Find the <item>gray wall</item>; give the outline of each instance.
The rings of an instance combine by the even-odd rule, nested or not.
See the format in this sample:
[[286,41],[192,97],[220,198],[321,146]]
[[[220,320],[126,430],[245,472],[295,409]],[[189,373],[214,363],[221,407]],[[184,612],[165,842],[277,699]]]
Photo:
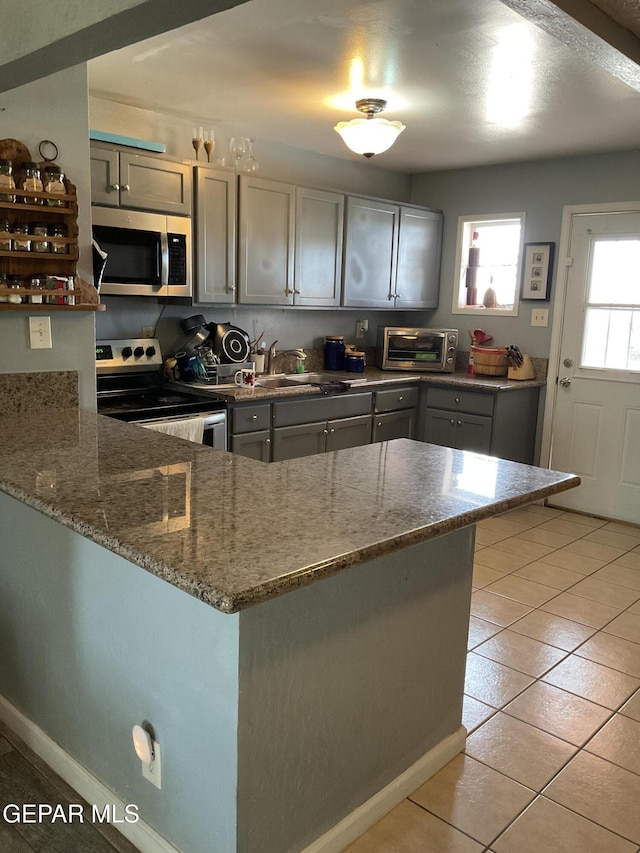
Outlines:
[[[57,161],[78,190],[80,258],[78,272],[82,277],[91,281],[91,267],[88,263],[90,239],[90,185],[88,151],[88,102],[85,66],[77,66],[36,82],[25,85],[3,95],[0,104],[4,109],[2,116],[2,133],[4,137],[17,139],[26,145],[35,159],[39,159],[38,146],[42,139],[52,139],[58,147],[59,155]],[[2,312],[0,316],[0,368],[3,373],[73,369],[79,372],[80,405],[85,408],[95,407],[94,312],[51,312],[53,349],[43,350],[30,350],[28,338],[28,312]]]
[[[0,493],[0,693],[126,803],[138,804],[140,816],[180,849],[194,853],[210,853],[214,839],[216,853],[236,853],[238,640],[239,616],[223,614],[6,495]],[[161,791],[142,778],[140,761],[134,753],[131,732],[133,724],[149,721],[162,748],[163,786]]]
[[[458,215],[526,211],[525,242],[556,242],[556,275],[563,205],[607,202],[636,201],[640,200],[640,150],[624,152],[421,174],[413,177],[411,200],[415,203],[433,206],[444,211],[443,249],[439,308],[425,317],[430,325],[459,328],[463,330],[481,327],[492,334],[497,344],[517,344],[528,354],[539,357],[548,357],[551,337],[552,303],[521,303],[518,317],[501,318],[454,315],[451,310],[454,282],[454,270]],[[550,308],[549,328],[531,328],[531,306]],[[468,338],[465,331],[461,338],[464,346],[468,350]]]

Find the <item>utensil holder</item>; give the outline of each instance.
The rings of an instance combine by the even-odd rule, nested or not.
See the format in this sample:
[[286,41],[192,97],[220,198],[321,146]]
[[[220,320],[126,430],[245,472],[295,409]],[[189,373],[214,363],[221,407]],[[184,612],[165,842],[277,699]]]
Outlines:
[[473,346],[471,347],[474,357],[474,373],[482,375],[499,376],[503,376],[507,375],[508,369],[508,365],[506,353],[506,348],[492,348]]
[[509,366],[508,373],[508,379],[521,380],[529,380],[535,378],[535,371],[531,359],[528,355],[523,355],[523,362],[519,367]]

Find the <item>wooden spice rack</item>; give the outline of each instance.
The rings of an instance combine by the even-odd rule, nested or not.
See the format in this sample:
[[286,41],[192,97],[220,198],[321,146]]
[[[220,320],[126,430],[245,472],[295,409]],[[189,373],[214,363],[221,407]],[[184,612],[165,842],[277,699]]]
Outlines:
[[[68,252],[0,251],[0,271],[10,276],[25,276],[74,278],[74,289],[36,290],[28,288],[10,289],[0,284],[0,299],[10,295],[28,297],[32,295],[41,295],[43,303],[24,302],[15,304],[0,300],[0,311],[104,311],[106,306],[100,304],[98,293],[92,285],[77,276],[78,246],[77,203],[76,187],[65,178],[65,194],[54,194],[14,189],[2,191],[15,197],[16,201],[0,201],[0,220],[8,219],[11,224],[32,224],[38,222],[64,225],[68,233],[63,237],[29,235],[29,239],[38,242],[58,242],[67,244]],[[0,139],[0,158],[12,159],[17,173],[23,163],[32,159],[27,147],[16,139]],[[72,296],[75,304],[68,304],[64,302],[48,303],[47,298],[65,299]],[[42,204],[30,204],[25,199],[42,199]],[[48,206],[46,200],[55,200],[56,205],[61,203],[65,206]]]

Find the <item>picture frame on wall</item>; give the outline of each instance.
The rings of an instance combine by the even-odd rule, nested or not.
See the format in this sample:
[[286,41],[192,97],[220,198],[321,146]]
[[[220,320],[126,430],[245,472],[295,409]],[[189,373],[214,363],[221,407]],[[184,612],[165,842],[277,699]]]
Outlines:
[[552,241],[541,243],[524,243],[521,294],[521,300],[531,300],[548,301],[550,297],[551,282],[555,245]]

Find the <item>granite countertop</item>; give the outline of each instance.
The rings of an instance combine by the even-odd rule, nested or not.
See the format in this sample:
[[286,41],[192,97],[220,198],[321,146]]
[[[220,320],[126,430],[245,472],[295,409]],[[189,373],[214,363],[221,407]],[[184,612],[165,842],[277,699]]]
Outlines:
[[[280,595],[360,563],[478,522],[501,512],[580,484],[575,476],[404,439],[268,465],[78,409],[51,409],[0,417],[0,489],[57,521],[227,614]],[[169,511],[165,523],[149,522],[144,484],[173,476],[174,496],[184,510],[177,520]],[[139,495],[124,501],[123,495]]]
[[[353,391],[402,384],[420,383],[481,391],[503,392],[543,386],[546,380],[542,378],[527,380],[510,380],[506,377],[495,377],[480,375],[470,375],[465,371],[457,371],[453,373],[418,373],[385,371],[368,366],[363,374],[337,372],[333,375],[336,382],[343,380],[359,383],[353,387]],[[181,389],[192,390],[197,393],[210,393],[217,398],[230,402],[241,402],[266,400],[322,393],[318,386],[310,386],[275,388],[265,388],[258,386],[252,389],[246,389],[232,385],[207,386],[178,383]]]

